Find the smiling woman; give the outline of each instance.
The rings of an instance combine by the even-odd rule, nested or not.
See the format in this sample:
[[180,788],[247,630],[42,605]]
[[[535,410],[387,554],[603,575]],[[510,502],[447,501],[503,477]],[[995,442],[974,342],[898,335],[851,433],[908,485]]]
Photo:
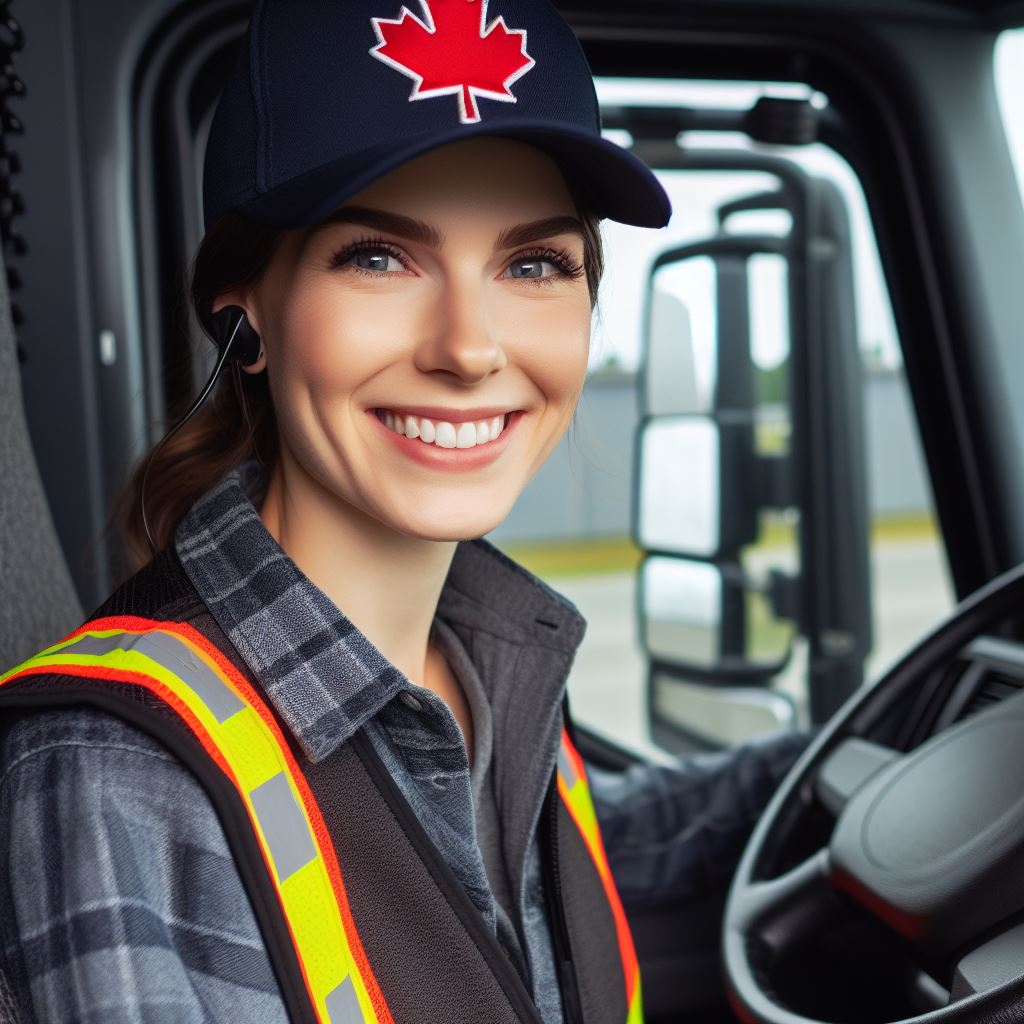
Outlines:
[[[574,199],[556,162],[534,147],[511,139],[479,138],[447,144],[389,172],[310,228],[270,231],[235,214],[210,231],[195,261],[192,292],[199,320],[227,306],[241,307],[263,342],[260,357],[222,385],[219,402],[138,468],[121,499],[126,531],[140,564],[149,557],[141,509],[145,478],[155,546],[162,550],[191,505],[252,447],[270,477],[259,514],[274,540],[409,678],[421,678],[422,646],[411,647],[413,623],[396,613],[392,594],[402,592],[410,609],[436,605],[440,565],[451,561],[451,546],[438,543],[485,535],[505,519],[518,495],[564,434],[584,384],[592,314],[602,263],[598,217]],[[471,735],[470,717],[458,687],[445,687],[463,734]],[[382,586],[371,589],[353,568],[359,562]]]
[[[124,491],[122,510],[137,569],[79,629],[0,677],[0,937],[0,962],[29,1018],[48,1021],[261,1021],[635,1024],[641,1020],[639,965],[609,862],[625,849],[641,895],[693,887],[693,853],[668,841],[694,791],[687,773],[641,769],[596,807],[564,702],[565,679],[586,625],[574,606],[486,541],[567,429],[585,380],[593,303],[601,273],[600,218],[659,227],[670,213],[661,185],[640,161],[603,139],[590,72],[572,33],[546,0],[519,0],[490,22],[482,0],[431,0],[420,20],[380,18],[381,0],[266,0],[258,4],[211,126],[203,183],[207,234],[193,264],[192,303],[219,350],[209,405],[145,458]],[[774,783],[803,743],[788,736],[756,775]],[[619,839],[605,853],[599,820],[614,821]]]

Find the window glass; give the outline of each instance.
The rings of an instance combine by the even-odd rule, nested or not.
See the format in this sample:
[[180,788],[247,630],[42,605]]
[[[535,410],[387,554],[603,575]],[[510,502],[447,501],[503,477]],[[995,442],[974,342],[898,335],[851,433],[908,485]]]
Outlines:
[[[667,250],[718,236],[721,205],[779,188],[779,177],[762,171],[655,167],[673,202],[672,222],[659,232],[604,222],[606,268],[596,313],[588,381],[571,431],[529,486],[512,513],[490,538],[572,600],[588,621],[587,633],[571,671],[569,693],[576,719],[615,740],[646,752],[675,744],[650,727],[649,704],[654,693],[659,713],[714,745],[733,743],[757,731],[809,721],[808,645],[783,615],[786,577],[799,572],[800,515],[781,498],[776,509],[746,507],[744,494],[695,496],[696,476],[707,472],[706,444],[680,451],[678,466],[663,452],[670,439],[705,435],[684,427],[685,417],[706,413],[711,397],[735,386],[749,390],[749,445],[758,475],[788,459],[792,426],[789,265],[771,251],[754,254],[745,265],[746,345],[752,375],[746,384],[719,380],[721,373],[733,374],[734,361],[719,358],[720,320],[735,313],[706,257],[674,263],[657,273],[649,321],[645,309],[654,259]],[[756,153],[784,160],[834,187],[849,229],[848,253],[852,276],[851,317],[856,320],[855,351],[861,384],[858,401],[867,492],[871,638],[863,679],[869,682],[953,606],[953,596],[891,310],[863,192],[849,164],[825,146],[757,147],[742,134],[685,133],[679,153]],[[597,81],[601,103],[747,109],[762,94],[804,99],[821,106],[828,100],[797,84]],[[711,685],[697,673],[664,689],[652,672],[651,652],[691,645],[695,662],[704,666],[709,650],[726,650],[726,616],[713,609],[690,615],[699,589],[702,601],[743,604],[742,656],[768,667],[787,649],[790,655],[753,686],[743,673],[719,672]],[[665,522],[671,522],[677,500],[681,525],[696,507],[723,511],[710,536],[702,520],[697,562],[641,564],[644,552],[634,541],[634,515],[656,522],[658,552],[665,548]],[[681,382],[672,393],[680,406],[643,445],[637,432],[664,379],[643,362],[661,310],[673,308],[684,337],[664,364]],[[778,239],[793,230],[786,210],[756,209],[730,214],[724,234]],[[706,570],[707,537],[737,531],[735,566],[722,575]],[[635,462],[642,451],[656,453],[662,477],[652,486]],[[715,451],[730,446],[734,428],[728,410],[718,417]]]
[[1024,194],[1024,29],[1015,29],[1002,33],[997,43],[995,57],[995,74],[998,97],[1018,181]]

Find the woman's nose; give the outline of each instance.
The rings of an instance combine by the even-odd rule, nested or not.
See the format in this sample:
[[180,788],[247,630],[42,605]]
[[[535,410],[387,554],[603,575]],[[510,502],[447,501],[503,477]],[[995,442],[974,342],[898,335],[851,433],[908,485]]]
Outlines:
[[439,290],[430,312],[428,325],[416,354],[417,367],[425,372],[441,370],[453,374],[467,384],[476,383],[507,364],[508,358],[498,336],[493,311],[489,309],[485,286],[478,282],[451,282]]

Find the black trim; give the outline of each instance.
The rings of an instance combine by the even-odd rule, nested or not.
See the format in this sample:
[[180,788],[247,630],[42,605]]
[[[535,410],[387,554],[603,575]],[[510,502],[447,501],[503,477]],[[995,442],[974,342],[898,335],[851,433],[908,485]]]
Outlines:
[[552,910],[551,932],[561,988],[565,1024],[584,1024],[584,1020],[577,973],[573,959],[572,946],[562,895],[558,840],[558,818],[561,798],[558,792],[557,769],[552,776],[542,814],[544,844],[542,862],[545,886]]
[[522,980],[474,904],[425,830],[364,732],[359,731],[348,741],[411,844],[481,954],[517,1016],[526,1024],[542,1024],[538,1011]]
[[[244,804],[233,786],[173,708],[156,695],[136,684],[104,681],[55,673],[44,676],[27,676],[0,687],[0,709],[88,706],[110,713],[138,727],[168,748],[191,772],[208,795],[220,821],[251,903],[291,1024],[317,1024],[290,933],[272,885],[268,884],[267,869]],[[74,679],[73,683],[39,683],[53,677]],[[147,698],[141,701],[129,688]]]

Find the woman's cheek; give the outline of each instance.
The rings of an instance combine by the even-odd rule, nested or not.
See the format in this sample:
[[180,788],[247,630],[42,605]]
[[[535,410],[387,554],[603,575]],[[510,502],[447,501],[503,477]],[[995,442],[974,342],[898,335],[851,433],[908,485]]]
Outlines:
[[294,377],[303,382],[308,391],[328,395],[354,390],[394,357],[402,336],[399,317],[385,304],[355,293],[303,302],[285,322],[284,359]]
[[568,304],[560,310],[550,309],[547,316],[536,321],[529,348],[535,373],[547,383],[546,389],[552,398],[557,395],[567,398],[575,397],[582,387],[588,365],[591,321],[588,302],[586,310],[581,309],[578,303]]

